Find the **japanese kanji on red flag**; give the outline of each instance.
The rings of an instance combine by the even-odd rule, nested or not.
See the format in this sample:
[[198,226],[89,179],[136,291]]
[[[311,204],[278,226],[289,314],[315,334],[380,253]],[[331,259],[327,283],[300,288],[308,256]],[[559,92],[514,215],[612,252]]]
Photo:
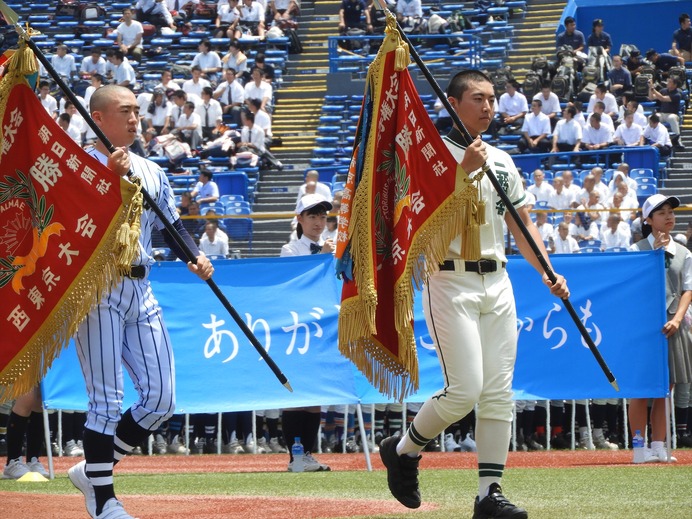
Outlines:
[[124,245],[131,237],[135,202],[140,195],[138,187],[119,177],[82,150],[57,124],[44,108],[25,78],[36,71],[36,58],[23,43],[7,64],[8,73],[0,83],[0,320],[0,401],[22,394],[35,386],[101,294],[119,280],[132,260],[132,250]]
[[474,183],[452,157],[425,110],[408,71],[409,59],[408,47],[400,38],[392,15],[388,14],[386,36],[374,62],[370,65],[351,163],[342,201],[337,240],[338,270],[344,279],[339,322],[339,348],[383,394],[402,399],[418,388],[418,364],[412,324],[414,285],[420,288],[427,275],[439,269],[452,239],[463,231],[467,260],[479,255],[477,209],[478,193]]

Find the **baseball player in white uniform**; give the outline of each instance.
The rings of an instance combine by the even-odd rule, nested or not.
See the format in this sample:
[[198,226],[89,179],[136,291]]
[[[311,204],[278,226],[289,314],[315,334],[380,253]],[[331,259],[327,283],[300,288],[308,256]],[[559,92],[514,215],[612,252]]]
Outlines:
[[[439,271],[428,279],[423,296],[427,326],[436,344],[445,382],[445,387],[424,403],[406,434],[400,438],[391,437],[382,441],[379,452],[387,469],[390,492],[406,507],[417,508],[421,501],[418,485],[418,463],[422,449],[451,424],[464,417],[478,404],[475,430],[478,456],[479,490],[474,507],[473,519],[498,518],[525,519],[527,512],[513,504],[503,496],[500,484],[507,456],[512,416],[512,379],[516,353],[517,335],[515,302],[512,287],[505,268],[507,260],[504,251],[503,219],[514,236],[520,252],[541,273],[541,266],[486,175],[482,177],[480,191],[485,203],[486,224],[481,226],[481,260],[472,262],[460,258],[461,244],[459,236],[450,243],[447,256]],[[485,143],[479,138],[493,119],[494,94],[492,80],[477,70],[466,70],[453,77],[447,91],[449,101],[474,139],[473,143],[465,148],[460,133],[455,127],[445,139],[445,143],[464,170],[474,176],[485,162],[490,166],[547,261],[548,256],[537,230],[530,218],[520,175],[508,154]],[[544,273],[543,279],[555,296],[568,297],[569,293],[564,277],[558,276],[554,286]]]
[[[172,415],[175,407],[173,354],[160,307],[153,295],[147,276],[152,262],[152,229],[162,229],[164,225],[146,205],[141,220],[140,250],[130,275],[103,297],[99,305],[90,312],[79,328],[76,337],[77,350],[89,397],[89,405],[84,435],[85,460],[71,468],[68,473],[70,480],[85,495],[87,511],[93,519],[131,519],[115,496],[113,482],[113,466]],[[118,174],[124,175],[131,170],[136,177],[142,178],[142,185],[185,240],[197,257],[197,265],[188,263],[189,269],[203,279],[208,279],[214,271],[211,263],[197,248],[179,220],[170,186],[164,172],[154,163],[128,152],[127,148],[134,142],[139,121],[139,109],[134,94],[127,88],[111,85],[95,90],[90,103],[92,118],[117,149],[109,157],[107,147],[100,141],[88,152]],[[127,370],[139,395],[137,402],[122,415],[123,381],[123,364]],[[186,260],[184,253],[164,228],[165,240],[179,258]]]

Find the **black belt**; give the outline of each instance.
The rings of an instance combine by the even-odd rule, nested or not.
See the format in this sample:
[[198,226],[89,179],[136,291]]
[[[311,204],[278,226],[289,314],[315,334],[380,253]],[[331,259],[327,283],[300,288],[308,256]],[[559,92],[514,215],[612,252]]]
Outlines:
[[131,272],[126,276],[132,279],[141,279],[146,278],[147,270],[146,266],[142,265],[131,265]]
[[[496,272],[498,269],[498,262],[490,259],[482,259],[477,261],[464,261],[463,264],[464,265],[463,269],[467,272],[474,272],[483,275],[489,273]],[[454,260],[445,260],[440,266],[440,271],[455,271],[458,269]],[[503,262],[499,264],[503,270],[507,264]]]

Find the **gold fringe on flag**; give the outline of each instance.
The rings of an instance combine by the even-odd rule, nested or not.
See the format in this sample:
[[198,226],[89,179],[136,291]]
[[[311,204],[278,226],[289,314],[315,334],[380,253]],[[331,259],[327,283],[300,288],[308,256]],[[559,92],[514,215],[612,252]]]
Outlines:
[[[28,392],[39,383],[57,356],[76,332],[80,323],[101,299],[103,294],[119,283],[138,253],[139,223],[142,207],[140,188],[120,177],[120,197],[124,206],[114,215],[86,265],[76,277],[59,302],[50,312],[43,325],[0,373],[0,402],[8,401]],[[0,123],[4,120],[5,111],[10,93],[14,87],[20,84],[29,85],[26,77],[36,73],[38,69],[35,56],[25,41],[21,40],[18,49],[7,63],[7,73],[0,83]],[[127,226],[127,240],[123,241],[124,234],[123,227]],[[2,131],[0,127],[0,141],[2,141]],[[0,156],[0,170],[2,165]]]

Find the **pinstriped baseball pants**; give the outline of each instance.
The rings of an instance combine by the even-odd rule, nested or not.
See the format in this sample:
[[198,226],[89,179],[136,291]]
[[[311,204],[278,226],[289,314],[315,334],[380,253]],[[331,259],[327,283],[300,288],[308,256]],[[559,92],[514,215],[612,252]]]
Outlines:
[[170,339],[163,320],[161,308],[153,295],[148,279],[131,279],[126,277],[93,309],[81,324],[76,335],[77,350],[89,397],[89,405],[85,427],[100,433],[113,435],[121,416],[123,399],[123,365],[134,383],[139,398],[131,408],[134,421],[146,430],[153,430],[173,414],[175,407],[174,362]]
[[432,397],[433,407],[441,418],[451,424],[465,416],[478,404],[477,417],[510,422],[512,418],[512,393],[511,389],[517,342],[517,328],[515,302],[511,283],[505,269],[484,275],[471,272],[441,271],[430,277],[423,293],[423,306],[429,332],[436,345],[445,383],[444,387]]

